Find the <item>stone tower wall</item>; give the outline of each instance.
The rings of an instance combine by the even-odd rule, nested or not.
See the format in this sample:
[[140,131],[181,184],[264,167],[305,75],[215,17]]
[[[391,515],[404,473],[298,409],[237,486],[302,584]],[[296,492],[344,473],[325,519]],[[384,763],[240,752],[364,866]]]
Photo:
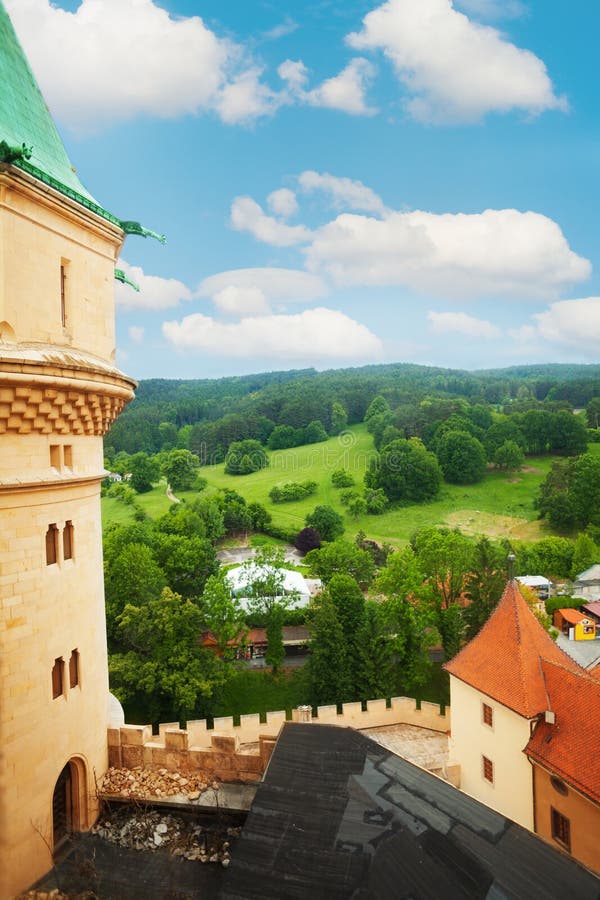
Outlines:
[[[15,170],[0,171],[0,324],[0,405],[0,860],[0,897],[11,897],[43,875],[52,865],[53,835],[52,802],[56,782],[65,765],[71,762],[73,827],[84,830],[92,825],[97,814],[95,781],[107,768],[108,687],[100,508],[100,482],[103,476],[102,437],[132,394],[133,383],[114,368],[114,267],[123,236],[120,230]],[[61,264],[67,267],[65,325],[61,320]],[[58,696],[52,668],[62,658],[63,684]],[[72,657],[77,660],[76,685],[70,686]],[[47,534],[50,528],[56,559],[48,552]]]

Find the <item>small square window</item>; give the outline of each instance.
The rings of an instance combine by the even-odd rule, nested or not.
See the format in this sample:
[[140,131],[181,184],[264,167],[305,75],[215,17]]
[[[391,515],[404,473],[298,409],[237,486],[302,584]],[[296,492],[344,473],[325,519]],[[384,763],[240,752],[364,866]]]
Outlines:
[[482,706],[482,717],[484,724],[485,724],[491,727],[493,726],[493,711],[492,707],[487,704],[483,703]]
[[79,652],[77,649],[73,649],[69,661],[69,685],[71,689],[79,685]]
[[482,756],[483,770],[483,776],[485,780],[493,784],[494,782],[494,766],[492,761],[487,758],[488,757]]
[[56,699],[64,694],[64,661],[62,657],[55,659],[52,670],[52,687],[53,699]]
[[46,548],[46,564],[51,565],[57,563],[58,559],[58,526],[54,523],[49,525],[46,534],[45,542]]
[[571,847],[570,834],[570,820],[553,807],[551,807],[551,828],[552,838],[564,848],[570,852]]

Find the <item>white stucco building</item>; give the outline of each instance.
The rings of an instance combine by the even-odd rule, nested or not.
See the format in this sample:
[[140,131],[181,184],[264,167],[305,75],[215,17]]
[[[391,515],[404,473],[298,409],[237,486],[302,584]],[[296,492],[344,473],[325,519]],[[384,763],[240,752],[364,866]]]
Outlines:
[[532,767],[523,751],[537,722],[552,712],[543,674],[542,659],[581,671],[555,644],[536,619],[521,594],[517,582],[513,580],[508,585],[498,605],[477,636],[445,667],[450,675],[452,726],[450,745],[450,762],[461,766],[461,790],[529,829],[534,828]]

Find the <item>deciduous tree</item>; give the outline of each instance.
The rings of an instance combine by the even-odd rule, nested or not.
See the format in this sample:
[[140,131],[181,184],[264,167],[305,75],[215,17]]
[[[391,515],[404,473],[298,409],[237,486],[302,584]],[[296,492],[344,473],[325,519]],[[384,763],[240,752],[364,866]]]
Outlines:
[[458,431],[446,431],[437,443],[437,456],[446,481],[456,484],[466,484],[475,483],[483,479],[486,469],[486,455],[483,445],[469,433]]
[[342,516],[334,510],[331,506],[325,505],[320,505],[315,508],[312,513],[308,514],[305,519],[305,525],[316,529],[319,534],[322,541],[332,541],[343,534],[345,529]]
[[154,722],[166,715],[184,720],[202,712],[201,705],[211,698],[217,686],[223,683],[227,676],[227,669],[213,653],[201,647],[198,640],[202,627],[202,615],[198,605],[165,588],[159,597],[140,605],[127,604],[119,618],[118,624],[119,640],[124,651],[111,655],[109,666],[111,687],[124,703],[135,701],[143,706]]
[[312,572],[327,585],[335,575],[342,574],[350,576],[364,588],[368,587],[373,577],[374,571],[374,563],[371,554],[360,548],[355,544],[342,539],[326,543],[321,548],[310,551],[305,558],[305,564],[310,566]]

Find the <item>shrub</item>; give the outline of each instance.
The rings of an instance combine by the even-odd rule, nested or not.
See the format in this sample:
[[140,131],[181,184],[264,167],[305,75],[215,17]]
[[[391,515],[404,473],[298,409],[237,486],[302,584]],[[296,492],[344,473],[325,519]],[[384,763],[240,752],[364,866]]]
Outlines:
[[355,483],[355,479],[350,473],[343,469],[336,469],[331,476],[331,481],[335,488],[347,488],[353,486]]
[[301,552],[306,554],[312,550],[321,548],[321,540],[318,531],[314,528],[307,526],[297,533],[294,543],[296,548]]
[[316,482],[312,481],[304,482],[290,482],[280,486],[274,486],[269,493],[269,497],[273,503],[279,503],[295,501],[303,499],[315,493],[318,486]]
[[231,443],[225,460],[225,473],[235,475],[249,474],[269,466],[269,462],[268,457],[263,447],[257,440],[249,439]]

